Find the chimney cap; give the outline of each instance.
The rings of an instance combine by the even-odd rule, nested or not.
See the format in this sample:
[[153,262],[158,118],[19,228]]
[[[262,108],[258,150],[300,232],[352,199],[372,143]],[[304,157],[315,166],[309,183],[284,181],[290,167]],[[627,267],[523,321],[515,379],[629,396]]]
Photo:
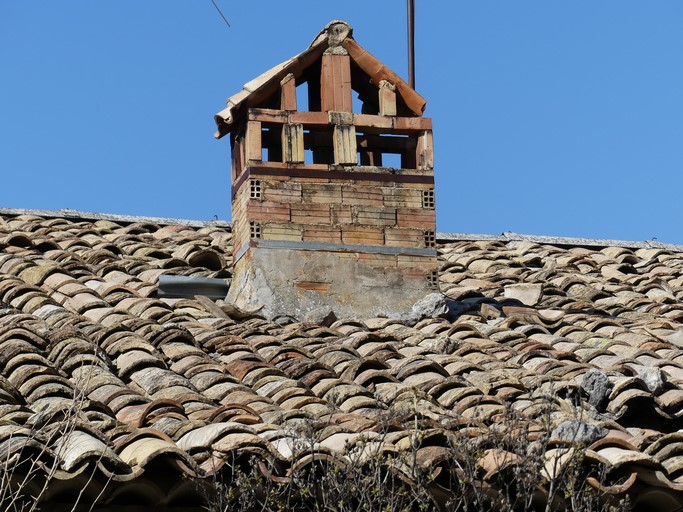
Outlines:
[[353,28],[344,20],[333,20],[324,27],[306,50],[288,60],[277,65],[244,85],[242,90],[228,98],[226,108],[217,113],[214,117],[217,129],[214,135],[217,140],[234,130],[238,120],[242,118],[245,110],[258,105],[273,95],[281,85],[281,80],[291,72],[297,80],[326,53],[348,55],[358,68],[368,76],[370,81],[375,87],[379,87],[381,82],[386,80],[396,87],[396,92],[406,106],[410,116],[422,116],[427,102],[406,82],[358,44],[352,36]]
[[353,29],[349,23],[343,20],[332,20],[325,26],[311,44],[310,47],[316,46],[322,43],[326,40],[329,47],[339,47],[347,37],[352,37]]

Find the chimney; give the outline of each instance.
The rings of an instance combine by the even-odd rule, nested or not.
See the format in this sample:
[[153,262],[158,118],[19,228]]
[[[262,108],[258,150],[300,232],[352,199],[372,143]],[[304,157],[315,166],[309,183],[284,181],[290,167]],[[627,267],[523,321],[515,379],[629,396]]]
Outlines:
[[232,151],[232,203],[234,274],[228,297],[235,305],[250,310],[261,308],[261,313],[270,318],[284,314],[299,319],[321,317],[332,311],[337,318],[350,317],[364,318],[410,311],[413,304],[437,288],[432,127],[431,119],[421,117],[427,102],[406,83],[353,40],[351,27],[343,20],[329,23],[307,50],[247,83],[242,91],[228,99],[227,108],[216,115],[217,139],[229,133]]

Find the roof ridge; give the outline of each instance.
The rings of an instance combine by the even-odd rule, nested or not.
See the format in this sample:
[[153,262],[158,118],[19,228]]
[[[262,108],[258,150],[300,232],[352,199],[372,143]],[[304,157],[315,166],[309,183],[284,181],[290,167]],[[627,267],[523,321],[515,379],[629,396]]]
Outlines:
[[536,243],[567,246],[584,247],[619,247],[641,249],[639,248],[651,249],[655,248],[679,252],[683,252],[683,245],[663,243],[655,240],[641,241],[632,241],[608,239],[601,239],[574,237],[567,237],[536,235],[528,235],[511,232],[505,232],[499,235],[469,234],[463,233],[437,232],[436,237],[438,242],[465,241],[499,241],[503,242],[518,241],[524,241]]
[[27,215],[34,215],[44,217],[63,218],[87,220],[105,220],[128,223],[132,223],[149,222],[164,225],[181,225],[191,227],[230,227],[232,223],[222,220],[210,220],[206,221],[161,217],[114,214],[90,212],[68,209],[53,210],[37,209],[0,208],[0,215],[8,215],[12,216]]
[[[436,232],[437,242],[468,241],[499,241],[503,242],[518,241],[567,246],[594,247],[612,247],[660,249],[683,252],[683,245],[663,243],[655,240],[641,241],[632,241],[609,239],[602,239],[521,234],[513,232],[506,232],[496,235],[446,232]],[[50,210],[44,209],[0,208],[0,215],[16,216],[23,215],[33,215],[46,217],[88,220],[106,220],[129,223],[150,222],[165,225],[181,225],[191,227],[231,227],[231,222],[223,220],[210,220],[206,221],[163,217],[115,214],[91,212],[69,209]]]

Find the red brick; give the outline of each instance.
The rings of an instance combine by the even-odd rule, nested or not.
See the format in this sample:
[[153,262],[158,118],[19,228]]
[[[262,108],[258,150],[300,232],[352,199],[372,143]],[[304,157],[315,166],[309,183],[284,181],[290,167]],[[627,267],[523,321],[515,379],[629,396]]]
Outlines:
[[247,124],[245,151],[246,161],[262,161],[262,130],[261,123],[256,121],[248,121]]
[[290,223],[268,223],[262,225],[262,239],[268,240],[301,241],[303,229],[301,225]]
[[303,241],[308,242],[335,243],[342,243],[341,231],[341,227],[329,226],[320,226],[310,227],[305,227],[303,231]]
[[402,247],[419,248],[424,247],[424,231],[419,229],[397,228],[387,228],[385,231],[385,243],[387,246]]
[[396,268],[397,264],[397,260],[395,255],[386,254],[364,253],[358,253],[358,261],[366,264],[380,268]]
[[347,185],[342,187],[341,192],[342,199],[341,202],[346,205],[361,205],[377,207],[382,207],[384,204],[384,196],[380,187],[364,186]]
[[268,221],[290,221],[290,210],[289,205],[270,201],[265,201],[251,200],[247,207],[247,213],[249,220]]
[[360,128],[378,128],[386,130],[392,129],[393,125],[392,118],[383,116],[364,114],[354,114],[354,125]]
[[396,226],[396,210],[389,208],[380,208],[368,206],[353,206],[354,224],[362,225],[383,226]]
[[323,111],[352,112],[352,98],[351,75],[350,57],[347,55],[338,55],[328,54],[322,56],[321,85],[321,105]]
[[327,112],[312,112],[298,111],[290,114],[289,119],[291,123],[298,123],[303,124],[309,126],[313,125],[316,126],[325,126],[329,124],[329,118]]
[[297,107],[296,94],[296,85],[293,73],[289,73],[281,82],[281,101],[280,106],[282,110],[296,111]]
[[291,181],[287,182],[273,181],[269,180],[267,181],[262,181],[262,192],[264,200],[284,203],[301,202],[302,196],[302,184]]
[[394,187],[385,187],[382,189],[384,194],[384,205],[389,207],[400,208],[421,208],[422,204],[422,191],[418,189],[401,187],[398,186]]
[[352,223],[353,219],[352,209],[351,206],[343,205],[331,205],[331,224],[336,225],[348,225]]
[[414,117],[393,117],[393,127],[397,132],[404,131],[413,131],[432,130],[432,121],[430,118]]
[[398,227],[430,229],[435,230],[435,210],[431,209],[397,209],[397,223]]
[[330,206],[325,204],[301,203],[293,203],[291,206],[291,220],[294,222],[306,225],[307,224],[330,224]]
[[384,234],[382,228],[359,226],[342,226],[342,241],[347,244],[370,245],[384,245]]
[[397,257],[397,264],[399,268],[408,268],[419,269],[426,272],[437,269],[437,261],[436,256],[422,256],[399,254]]
[[302,193],[303,201],[309,203],[334,204],[338,204],[342,203],[342,193],[341,186],[336,184],[322,183],[306,183],[302,185]]

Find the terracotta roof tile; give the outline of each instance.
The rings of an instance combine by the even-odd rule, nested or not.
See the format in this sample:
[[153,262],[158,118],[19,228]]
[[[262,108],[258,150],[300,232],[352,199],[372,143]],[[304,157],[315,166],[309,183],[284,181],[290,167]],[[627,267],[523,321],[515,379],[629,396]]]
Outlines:
[[[389,318],[341,319],[328,328],[283,318],[273,321],[237,312],[222,300],[156,298],[157,280],[161,274],[231,277],[231,232],[227,225],[164,224],[157,221],[0,213],[0,438],[0,449],[18,450],[31,443],[40,452],[42,440],[30,436],[32,424],[44,422],[53,429],[81,396],[82,424],[49,449],[66,481],[90,467],[100,481],[120,482],[104,493],[107,503],[125,499],[124,481],[143,482],[160,461],[180,483],[185,476],[209,477],[230,461],[250,453],[277,458],[282,478],[292,462],[293,433],[305,425],[317,435],[320,454],[340,464],[361,439],[391,454],[411,445],[407,424],[419,420],[426,440],[416,455],[427,468],[449,458],[447,437],[492,432],[514,411],[528,419],[534,432],[542,432],[540,420],[549,410],[553,423],[579,415],[610,431],[602,440],[592,444],[586,457],[620,480],[590,483],[618,494],[644,485],[667,490],[683,503],[683,459],[679,429],[683,427],[683,253],[674,248],[601,246],[518,239],[440,240],[442,290],[463,306],[455,319],[425,319],[415,325]],[[600,408],[591,405],[582,381],[590,370],[602,372],[611,386]],[[478,463],[485,478],[493,479],[509,462],[507,452],[486,447]],[[565,449],[549,446],[546,455],[549,468],[568,461]],[[378,435],[388,414],[396,417],[388,434]],[[170,497],[158,492],[150,498],[166,504]]]

